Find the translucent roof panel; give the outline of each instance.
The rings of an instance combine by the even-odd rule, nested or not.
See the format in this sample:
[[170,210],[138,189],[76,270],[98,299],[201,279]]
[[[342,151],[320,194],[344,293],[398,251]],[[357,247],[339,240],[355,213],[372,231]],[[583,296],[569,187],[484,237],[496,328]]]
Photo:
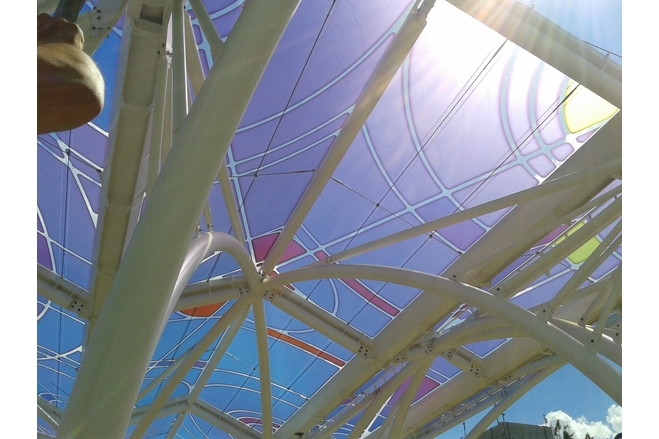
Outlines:
[[185,2],[99,0],[86,5],[78,21],[107,83],[105,109],[99,117],[76,130],[37,137],[38,181],[38,431],[42,436],[277,439],[347,437],[433,438],[479,413],[496,418],[503,396],[515,400],[564,364],[572,364],[617,404],[621,400],[621,344],[621,142],[620,63],[613,58],[601,69],[602,53],[565,29],[545,33],[550,21],[538,13],[508,33],[526,6],[522,2],[338,1],[283,0],[279,2],[189,0]]

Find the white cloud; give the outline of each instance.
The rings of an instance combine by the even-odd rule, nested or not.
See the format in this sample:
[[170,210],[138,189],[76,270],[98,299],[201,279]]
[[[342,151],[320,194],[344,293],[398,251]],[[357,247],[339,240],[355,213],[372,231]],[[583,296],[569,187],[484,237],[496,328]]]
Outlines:
[[561,411],[550,412],[546,416],[547,420],[551,423],[552,427],[556,424],[556,420],[560,421],[561,426],[569,426],[569,430],[573,435],[573,439],[584,439],[587,432],[593,439],[613,439],[615,435],[622,430],[622,407],[613,404],[607,411],[606,420],[606,424],[600,421],[593,422],[589,421],[583,416],[576,419]]
[[608,424],[612,425],[612,429],[615,433],[622,431],[622,407],[616,405],[612,405],[607,411],[606,419]]

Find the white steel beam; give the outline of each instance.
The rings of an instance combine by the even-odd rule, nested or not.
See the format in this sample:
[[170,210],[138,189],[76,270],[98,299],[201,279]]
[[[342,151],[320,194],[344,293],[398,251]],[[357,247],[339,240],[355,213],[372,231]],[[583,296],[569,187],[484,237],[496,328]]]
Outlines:
[[622,228],[622,221],[619,221],[607,236],[600,242],[595,250],[581,265],[578,269],[556,294],[547,304],[538,314],[549,318],[560,305],[567,295],[576,290],[594,271],[598,267],[621,245],[622,238],[619,234]]
[[[547,247],[532,259],[530,263],[523,265],[514,271],[491,289],[490,291],[500,297],[509,298],[513,296],[534,280],[574,252],[622,215],[622,198],[618,198],[586,223],[578,222],[554,240],[554,242],[561,241],[554,246]],[[577,228],[581,223],[581,227]]]
[[265,296],[273,305],[332,340],[355,354],[359,353],[362,349],[371,350],[372,340],[366,335],[333,315],[307,299],[301,297],[284,286],[279,288],[275,289]]
[[[549,233],[565,225],[570,224],[576,219],[588,218],[597,208],[611,201],[620,195],[622,191],[622,185],[619,185],[585,203],[571,211],[561,216],[523,233],[519,236],[511,237],[512,243],[508,242],[502,247],[493,252],[489,252],[487,256],[470,266],[462,269],[459,273],[447,269],[444,273],[445,277],[451,277],[456,280],[474,282],[474,275],[487,268],[489,263],[500,264],[500,259],[509,254],[516,254],[520,255],[529,249],[529,242],[536,243]],[[480,284],[475,284],[475,286],[483,286]]]
[[168,318],[166,311],[190,238],[193,234],[200,214],[236,129],[267,65],[286,27],[298,5],[300,0],[247,2],[177,136],[122,260],[85,356],[81,364],[60,430],[62,437],[91,437],[101,434],[107,438],[123,437],[144,374],[156,345],[162,323]]
[[190,403],[189,408],[190,414],[195,415],[214,426],[237,439],[262,439],[262,435],[257,431],[249,427],[245,424],[228,415],[209,404],[201,400],[197,400]]
[[594,92],[622,110],[622,67],[589,45],[555,24],[523,3],[515,0],[447,0],[447,1],[483,23],[506,38]]
[[278,286],[305,280],[332,278],[368,279],[408,286],[437,294],[456,302],[467,303],[519,327],[532,337],[565,359],[579,370],[620,405],[622,401],[621,378],[619,373],[573,338],[553,325],[549,324],[528,311],[479,289],[438,276],[392,267],[357,265],[328,265],[319,267],[312,267],[280,274],[263,282],[264,287]]
[[244,228],[238,209],[235,194],[232,188],[230,179],[226,165],[221,165],[218,175],[218,181],[230,221],[234,235],[241,243],[246,241]]
[[[396,409],[392,413],[393,417],[390,432],[386,437],[389,438],[397,438],[399,435],[410,408],[419,389],[434,358],[431,355],[429,358],[422,360],[420,366],[415,373],[410,383],[398,402]],[[385,424],[381,427],[385,430]]]
[[156,397],[148,407],[142,418],[131,435],[131,439],[141,438],[145,433],[151,423],[157,416],[163,406],[179,384],[194,365],[203,354],[218,337],[226,330],[228,326],[240,316],[249,305],[251,301],[251,297],[245,297],[234,303],[231,307],[195,345],[190,352],[176,369],[165,385],[160,391]]
[[437,295],[423,292],[390,323],[378,335],[373,341],[373,346],[370,350],[362,352],[354,357],[283,425],[276,431],[274,439],[288,439],[294,436],[296,432],[306,432],[326,418],[331,412],[378,372],[389,365],[400,352],[417,342],[421,336],[433,330],[436,321],[454,310],[459,303],[443,299]]
[[[592,327],[588,326],[585,327],[573,322],[567,321],[562,319],[552,318],[551,322],[562,330],[581,342],[585,345],[591,345],[591,340],[595,339],[595,332]],[[605,334],[602,334],[597,345],[598,352],[622,368],[622,346],[614,341],[611,337]]]
[[389,48],[356,103],[354,108],[342,128],[304,192],[287,221],[283,229],[263,263],[261,271],[265,274],[270,274],[306,216],[324,188],[388,86],[425,27],[427,14],[434,4],[435,0],[418,0],[413,6],[399,32],[395,37]]
[[56,431],[57,431],[59,427],[59,422],[50,414],[56,412],[50,407],[56,407],[49,403],[42,398],[37,397],[37,416],[45,421]]
[[[329,437],[347,422],[369,407],[374,406],[381,407],[385,400],[389,398],[419,366],[418,362],[414,364],[408,364],[403,367],[392,377],[381,386],[372,392],[362,398],[357,402],[352,402],[350,406],[346,407],[333,418],[324,423],[319,431],[313,435],[313,439],[325,439]],[[384,394],[384,400],[381,398]]]
[[[460,281],[476,285],[487,285],[499,273],[533,245],[538,240],[533,236],[532,231],[541,229],[555,218],[563,216],[589,201],[614,180],[609,176],[604,175],[600,177],[594,177],[575,188],[566,190],[516,206],[486,234],[482,237],[452,264],[444,273],[459,273],[467,271],[485,259],[489,259],[487,264]],[[622,156],[622,115],[618,113],[567,160],[547,179],[551,181],[560,177],[618,159]],[[518,241],[520,237],[525,237],[519,244],[502,252],[510,243]],[[497,252],[497,258],[488,258]]]
[[201,0],[188,0],[197,18],[200,28],[210,47],[212,59],[215,60],[222,49],[224,44],[207,11]]
[[576,186],[597,176],[608,175],[621,170],[622,159],[616,159],[609,163],[586,169],[539,185],[483,204],[460,211],[455,213],[400,232],[393,233],[385,237],[349,249],[330,256],[328,262],[339,262],[365,253],[374,250],[441,229],[452,225],[515,205],[538,199],[544,196]]
[[[492,405],[501,399],[501,389],[511,382],[506,378],[516,370],[541,357],[546,349],[531,338],[526,337],[512,340],[505,344],[488,356],[488,363],[490,367],[490,376],[486,378],[476,378],[469,374],[462,373],[442,385],[431,392],[412,406],[404,423],[401,436],[406,438],[410,435],[421,436],[431,432],[427,437],[433,437],[469,418]],[[427,428],[429,423],[432,423],[431,428]]]
[[177,311],[214,304],[225,302],[232,300],[236,300],[240,297],[241,291],[248,290],[248,285],[244,276],[240,276],[230,277],[192,284],[185,287],[174,309]]
[[[222,337],[220,342],[209,359],[204,367],[202,372],[198,378],[187,396],[188,405],[197,400],[198,397],[210,377],[215,370],[215,368],[222,358],[244,322],[249,312],[249,307],[245,307],[243,311],[231,324]],[[178,414],[177,419],[168,433],[168,437],[174,437],[177,430],[189,410],[187,409]]]
[[65,279],[48,269],[38,264],[37,265],[37,293],[48,300],[69,311],[75,313],[82,318],[87,318],[89,314],[88,292],[71,282]]

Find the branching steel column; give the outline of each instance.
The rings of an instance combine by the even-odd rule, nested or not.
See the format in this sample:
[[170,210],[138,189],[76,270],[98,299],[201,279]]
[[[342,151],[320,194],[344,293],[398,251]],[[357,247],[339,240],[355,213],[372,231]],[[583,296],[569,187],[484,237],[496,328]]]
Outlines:
[[60,429],[60,435],[67,438],[90,437],[123,438],[142,379],[156,345],[161,325],[167,318],[166,312],[171,294],[200,214],[239,122],[280,39],[300,0],[276,1],[254,1],[246,3],[223,49],[213,67],[175,141],[119,267],[98,323],[98,329],[93,336],[81,365]]
[[425,27],[427,14],[434,4],[434,0],[428,0],[420,7],[421,1],[417,1],[410,12],[405,22],[375,71],[365,89],[360,96],[354,108],[306,189],[263,263],[262,270],[264,274],[270,274],[277,263],[309,211],[319,196],[347,151],[405,59]]

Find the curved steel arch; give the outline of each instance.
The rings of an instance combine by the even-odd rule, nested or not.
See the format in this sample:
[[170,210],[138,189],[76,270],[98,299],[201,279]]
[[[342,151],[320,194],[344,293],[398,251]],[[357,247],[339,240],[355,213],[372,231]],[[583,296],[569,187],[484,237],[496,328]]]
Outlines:
[[526,333],[558,354],[573,365],[618,403],[622,404],[622,382],[620,374],[581,343],[552,324],[541,319],[524,309],[477,288],[438,276],[394,267],[340,264],[317,267],[310,267],[281,274],[264,280],[261,288],[266,289],[300,281],[330,278],[343,278],[366,279],[395,283],[434,293],[460,303],[467,303],[523,329]]

